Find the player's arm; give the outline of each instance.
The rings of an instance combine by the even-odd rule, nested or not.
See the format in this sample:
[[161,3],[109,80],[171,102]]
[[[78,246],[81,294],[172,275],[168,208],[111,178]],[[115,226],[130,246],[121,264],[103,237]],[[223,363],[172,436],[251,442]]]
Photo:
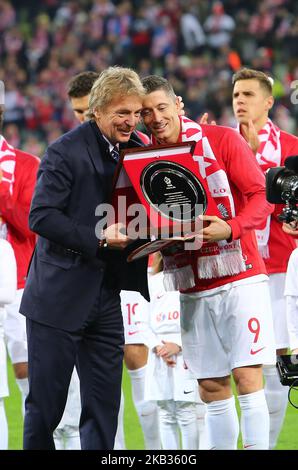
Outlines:
[[265,177],[256,160],[251,150],[247,145],[242,137],[235,131],[228,129],[221,141],[221,148],[223,156],[223,160],[226,166],[226,171],[231,185],[236,187],[240,195],[244,196],[245,200],[244,206],[235,217],[227,222],[230,226],[232,231],[231,235],[232,239],[237,239],[250,230],[259,228],[263,225],[266,219],[274,210],[274,205],[270,204],[266,199],[265,182]]
[[[23,168],[18,180],[14,183],[12,195],[7,186],[1,183],[0,184],[0,212],[4,220],[13,227],[14,230],[18,231],[20,237],[29,237],[32,233],[29,227],[29,214],[31,202],[36,182],[36,177],[39,165],[39,161],[32,156],[32,161],[26,163]],[[16,190],[17,194],[14,193]]]

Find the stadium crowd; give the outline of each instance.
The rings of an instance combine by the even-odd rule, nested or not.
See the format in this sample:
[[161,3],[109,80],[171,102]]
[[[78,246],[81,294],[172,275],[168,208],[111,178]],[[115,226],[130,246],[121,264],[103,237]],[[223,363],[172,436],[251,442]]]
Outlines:
[[133,67],[142,77],[154,72],[168,78],[177,93],[183,96],[187,115],[196,121],[205,110],[221,124],[236,127],[230,102],[232,74],[242,65],[267,72],[275,79],[274,90],[275,104],[272,114],[273,121],[286,131],[296,133],[298,112],[294,102],[288,98],[296,92],[290,86],[298,76],[298,4],[293,0],[266,0],[262,2],[237,0],[227,0],[220,2],[185,0],[143,0],[89,0],[71,1],[46,0],[42,2],[10,0],[0,0],[0,78],[6,82],[6,99],[5,136],[11,144],[37,155],[42,155],[46,145],[76,124],[66,96],[65,83],[74,75],[85,70],[101,71],[108,66],[114,64]]
[[[187,141],[189,132],[197,142],[196,151],[208,169],[206,180],[213,199],[223,187],[230,198],[217,205],[218,215],[204,215],[203,248],[195,252],[196,256],[163,252],[163,265],[154,274],[160,274],[155,294],[149,275],[150,306],[147,320],[151,341],[125,340],[125,361],[131,377],[134,401],[145,436],[146,448],[178,448],[180,427],[183,448],[237,449],[239,426],[229,375],[232,370],[241,410],[241,430],[244,448],[275,449],[287,404],[287,389],[281,386],[275,368],[275,355],[297,347],[288,341],[284,288],[288,259],[296,244],[294,238],[285,234],[273,208],[265,200],[264,173],[268,167],[283,165],[285,158],[298,153],[297,96],[298,85],[297,4],[291,0],[242,1],[146,0],[95,0],[67,1],[47,0],[38,5],[34,1],[0,0],[0,78],[5,84],[5,117],[0,152],[0,218],[1,238],[9,241],[15,252],[18,276],[25,267],[13,242],[18,230],[27,241],[29,209],[34,183],[19,207],[3,203],[13,198],[17,201],[25,192],[20,182],[20,160],[32,157],[30,176],[34,181],[39,160],[43,155],[29,217],[29,226],[39,237],[27,279],[23,273],[17,301],[11,310],[27,316],[30,392],[27,380],[27,342],[23,337],[24,355],[15,361],[6,338],[18,385],[26,402],[24,448],[54,448],[53,429],[60,429],[64,441],[65,426],[71,426],[76,443],[71,448],[80,448],[78,423],[69,425],[69,416],[57,427],[65,406],[69,382],[74,362],[81,378],[81,404],[80,440],[83,449],[111,449],[118,426],[115,448],[125,448],[121,412],[117,414],[120,397],[123,341],[119,313],[118,291],[134,287],[147,298],[146,261],[138,267],[142,276],[128,270],[119,253],[131,241],[119,229],[118,224],[110,226],[95,237],[93,204],[106,198],[104,185],[99,187],[85,145],[91,143],[96,168],[102,160],[107,181],[113,173],[121,148],[145,146],[150,139],[140,131],[132,132],[141,118],[155,145]],[[223,322],[224,329],[214,327],[222,341],[235,345],[227,355],[225,369],[217,359],[205,370],[191,353],[192,343],[202,346],[201,337],[189,337],[188,313],[195,313],[197,323],[215,312],[232,315],[234,307],[236,314],[231,321],[246,331],[247,349],[240,334],[231,340],[225,337],[227,318]],[[114,330],[108,328],[117,350],[117,373],[109,366],[112,388],[103,395],[110,398],[110,408],[103,406],[102,390],[108,383],[107,374],[95,393],[97,405],[89,409],[89,392],[94,389],[84,348],[89,329],[100,336],[102,315],[114,313],[120,325]],[[90,304],[90,282],[85,290],[73,289],[80,302],[74,301],[66,287],[66,298],[52,309],[53,287],[60,291],[64,281],[69,285],[69,274],[82,273],[85,261],[94,286],[94,303]],[[169,308],[166,299],[154,309],[154,298],[164,297],[162,278],[169,276],[180,294],[182,343],[180,337],[179,308],[174,305],[176,325],[165,315],[160,316],[161,308]],[[60,341],[68,368],[59,371],[63,386],[55,386],[57,349],[43,347]],[[72,220],[81,232],[80,217],[85,217],[87,206],[91,217],[81,225],[91,230],[87,238],[73,237]],[[127,317],[134,315],[139,301],[134,291],[134,298],[122,297],[122,315],[127,306]],[[133,363],[128,346],[142,348],[148,361]],[[213,325],[190,329],[206,333],[206,343],[214,352]],[[110,426],[95,439],[89,421],[102,424],[104,415]],[[44,338],[38,362],[40,368],[37,374],[33,348],[43,333]],[[54,283],[41,282],[50,265],[63,277],[49,276]],[[260,331],[262,347],[244,355],[250,348],[252,333],[257,343]],[[62,341],[69,336],[77,342],[76,331],[83,342],[74,349]],[[84,171],[90,187],[90,202],[83,182],[81,163],[85,158]],[[296,310],[293,302],[291,327],[296,341]],[[216,303],[226,290],[224,306],[210,307],[212,299]],[[77,308],[68,322],[64,301],[67,297],[70,310]],[[95,270],[103,284],[99,293],[93,263],[104,269]],[[75,164],[71,169],[73,184],[69,186],[69,154]],[[88,87],[83,90],[77,83],[88,74]],[[46,369],[49,382],[45,388],[40,378]],[[8,337],[6,322],[9,317],[8,307],[2,333]],[[68,210],[60,201],[62,191],[69,204]],[[18,214],[24,214],[23,226],[17,227]],[[50,413],[44,413],[44,403],[51,402]],[[78,382],[74,389],[79,414]],[[197,394],[195,378],[199,380],[201,401]],[[96,341],[96,362],[102,354]],[[207,246],[216,248],[206,259]],[[7,449],[7,432],[0,446]],[[42,387],[54,393],[43,396]],[[148,412],[148,402],[156,402],[153,408]],[[210,126],[208,120],[225,127]],[[181,385],[181,390],[172,386],[175,381]],[[50,349],[53,357],[50,366],[48,361]],[[36,418],[36,408],[44,418]],[[78,199],[87,205],[77,207]],[[198,361],[206,362],[201,352]],[[289,288],[285,295],[295,296]],[[266,272],[269,276],[270,301]],[[37,309],[37,298],[43,299]],[[160,428],[160,436],[153,433]]]

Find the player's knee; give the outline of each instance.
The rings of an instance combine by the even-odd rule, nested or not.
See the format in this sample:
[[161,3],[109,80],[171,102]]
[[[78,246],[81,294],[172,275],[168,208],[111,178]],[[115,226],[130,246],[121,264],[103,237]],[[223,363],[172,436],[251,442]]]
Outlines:
[[160,421],[164,424],[162,425],[168,425],[172,426],[177,424],[177,419],[176,415],[175,410],[168,402],[164,401],[160,401],[158,404]]
[[235,369],[233,372],[234,377],[238,393],[238,394],[243,395],[253,393],[262,389],[263,387],[263,381],[262,366],[254,366],[252,367],[246,367]]
[[125,345],[124,350],[124,360],[126,367],[130,370],[136,370],[140,368],[145,366],[147,362],[148,352],[148,347],[143,344],[128,344],[130,345]]
[[285,392],[288,393],[288,390],[284,389],[286,390],[280,389],[282,390],[271,391],[270,394],[270,413],[271,415],[279,413],[284,407],[285,399]]
[[229,377],[223,377],[221,378],[217,378],[205,379],[199,380],[199,387],[201,400],[205,403],[209,403],[213,401],[224,400],[230,398],[231,394],[231,390],[230,379]]
[[151,415],[156,412],[157,408],[157,406],[155,402],[152,402],[143,400],[139,402],[136,407],[139,415],[143,416],[143,417]]
[[14,373],[16,378],[19,379],[24,379],[28,377],[28,364],[27,362],[23,362],[21,363],[17,363],[13,364]]
[[197,418],[195,405],[191,403],[187,403],[188,406],[184,406],[179,409],[176,414],[177,414],[179,425],[182,427],[186,427],[196,423]]

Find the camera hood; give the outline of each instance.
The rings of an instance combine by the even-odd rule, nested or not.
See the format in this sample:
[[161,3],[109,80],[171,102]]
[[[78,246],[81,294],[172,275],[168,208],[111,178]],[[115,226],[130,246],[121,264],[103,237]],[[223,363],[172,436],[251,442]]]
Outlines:
[[298,355],[278,355],[276,365],[280,380],[282,385],[292,385],[298,381]]
[[285,169],[285,167],[274,167],[269,169],[268,169],[266,173],[266,198],[268,202],[275,204],[284,204],[284,200],[281,197],[281,196],[280,192],[276,191],[276,184],[277,180],[280,176],[286,172],[287,174],[289,170]]

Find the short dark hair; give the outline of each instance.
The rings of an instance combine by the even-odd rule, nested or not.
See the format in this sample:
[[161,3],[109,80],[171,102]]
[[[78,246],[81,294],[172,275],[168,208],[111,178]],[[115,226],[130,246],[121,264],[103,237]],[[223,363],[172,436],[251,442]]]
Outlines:
[[233,87],[237,81],[242,80],[254,79],[258,81],[261,87],[265,89],[271,96],[272,94],[272,90],[273,80],[272,78],[267,76],[264,72],[252,69],[246,68],[242,68],[234,74],[232,78],[232,81]]
[[143,78],[142,81],[143,86],[145,89],[147,94],[151,93],[158,90],[163,90],[174,99],[176,98],[176,95],[172,86],[169,81],[162,77],[157,75],[150,75],[148,76]]
[[98,78],[99,74],[95,72],[91,71],[86,71],[80,73],[76,75],[69,81],[67,89],[67,93],[69,98],[80,98],[89,95],[91,91],[93,85]]

